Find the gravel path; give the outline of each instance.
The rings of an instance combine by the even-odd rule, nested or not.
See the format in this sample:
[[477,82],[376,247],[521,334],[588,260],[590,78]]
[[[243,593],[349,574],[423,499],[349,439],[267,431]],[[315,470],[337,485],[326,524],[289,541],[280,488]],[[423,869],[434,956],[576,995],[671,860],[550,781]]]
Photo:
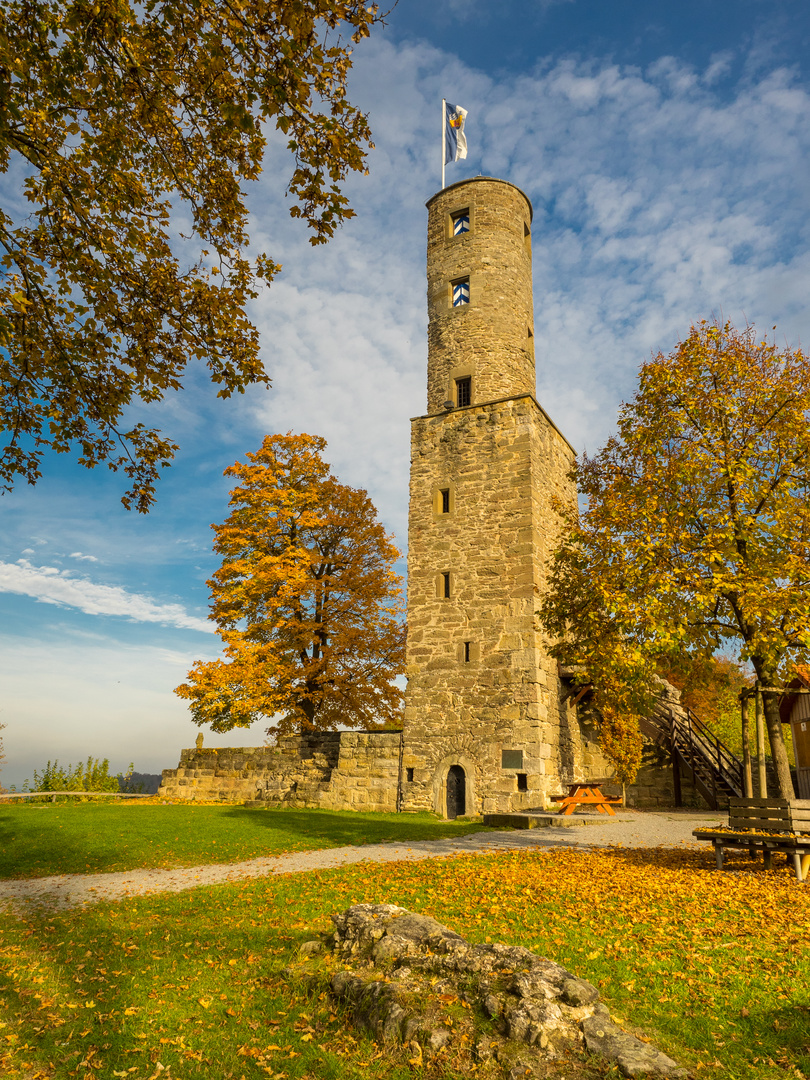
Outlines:
[[168,870],[140,869],[117,873],[63,875],[30,879],[0,881],[0,901],[23,907],[34,905],[41,908],[62,909],[152,893],[169,892],[275,874],[299,873],[365,861],[377,862],[426,859],[539,847],[566,847],[585,850],[614,845],[626,847],[702,847],[692,836],[693,828],[725,822],[725,812],[674,811],[619,811],[614,818],[580,812],[569,825],[539,829],[474,833],[457,839],[344,847],[259,858],[237,863],[207,865]]

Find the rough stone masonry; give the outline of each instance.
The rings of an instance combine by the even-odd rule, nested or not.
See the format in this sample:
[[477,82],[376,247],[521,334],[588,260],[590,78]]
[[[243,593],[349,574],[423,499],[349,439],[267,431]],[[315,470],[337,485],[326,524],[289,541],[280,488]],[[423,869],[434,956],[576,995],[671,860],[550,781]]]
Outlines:
[[428,201],[428,414],[412,419],[408,565],[408,644],[403,766],[403,808],[433,810],[446,815],[516,811],[541,804],[567,780],[583,779],[582,737],[574,710],[566,703],[556,663],[549,655],[535,615],[546,587],[547,568],[567,512],[576,512],[576,490],[569,475],[575,452],[536,400],[531,254],[532,206],[525,194],[509,182],[480,177],[445,188]]
[[[301,951],[304,958],[316,956],[327,948],[342,967],[331,976],[331,993],[347,1006],[357,1022],[381,1041],[399,1041],[410,1046],[418,1058],[448,1049],[453,1040],[474,1041],[473,1053],[482,1076],[527,1077],[545,1075],[544,1064],[584,1050],[614,1062],[625,1077],[687,1077],[687,1071],[653,1046],[622,1030],[611,1018],[596,988],[557,964],[520,947],[497,944],[474,945],[431,918],[391,904],[359,904],[334,917],[335,932],[323,941],[305,943]],[[441,1022],[442,1006],[456,1002],[468,1010],[457,1026]]]

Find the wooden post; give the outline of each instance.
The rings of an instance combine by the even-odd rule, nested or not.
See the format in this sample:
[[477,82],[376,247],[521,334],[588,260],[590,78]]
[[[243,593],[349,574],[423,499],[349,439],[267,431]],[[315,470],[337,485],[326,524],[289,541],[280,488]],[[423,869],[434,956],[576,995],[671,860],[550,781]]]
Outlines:
[[753,784],[750,739],[750,729],[748,709],[749,693],[744,689],[740,695],[741,707],[741,717],[743,764],[744,798],[753,798]]
[[762,698],[758,680],[755,686],[755,706],[758,772],[758,796],[763,799],[768,797],[767,786],[767,779],[765,757],[765,745],[764,722]]
[[673,772],[673,782],[675,806],[680,808],[682,804],[681,780],[680,767],[676,745],[676,724],[674,716],[670,714],[670,748]]
[[675,806],[679,808],[683,806],[682,798],[680,768],[679,763],[675,750],[673,750],[672,756],[673,780]]

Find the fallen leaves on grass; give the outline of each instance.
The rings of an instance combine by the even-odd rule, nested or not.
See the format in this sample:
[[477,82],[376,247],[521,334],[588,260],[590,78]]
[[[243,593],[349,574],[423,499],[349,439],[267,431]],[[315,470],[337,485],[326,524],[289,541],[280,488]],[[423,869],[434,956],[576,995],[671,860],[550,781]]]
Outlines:
[[[156,1071],[187,1080],[240,1075],[233,1062],[245,1062],[247,1080],[259,1075],[293,1077],[339,1075],[397,1080],[438,1067],[411,1046],[383,1053],[350,1029],[324,992],[300,987],[284,973],[300,942],[330,928],[329,914],[356,902],[392,902],[432,915],[473,940],[522,944],[598,984],[610,1007],[702,1074],[745,1080],[783,1080],[785,1074],[810,1075],[808,1024],[810,1001],[810,894],[786,866],[768,872],[742,855],[731,861],[732,873],[716,872],[711,852],[614,850],[587,853],[553,849],[411,863],[372,864],[139,899],[24,921],[9,920],[0,931],[0,1074],[12,1077],[42,1069],[73,1052],[101,1066],[100,1075],[139,1075],[145,1079]],[[463,1076],[464,1069],[444,1059],[443,1077]],[[448,1010],[462,1007],[449,992],[441,1000]]]

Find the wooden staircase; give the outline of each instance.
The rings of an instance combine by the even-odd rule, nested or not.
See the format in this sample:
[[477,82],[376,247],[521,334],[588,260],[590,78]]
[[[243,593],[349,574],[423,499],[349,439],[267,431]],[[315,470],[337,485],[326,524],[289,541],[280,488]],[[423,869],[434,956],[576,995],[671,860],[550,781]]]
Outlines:
[[667,751],[672,759],[676,806],[682,805],[681,781],[685,776],[713,809],[727,809],[729,798],[743,798],[743,765],[739,758],[688,708],[681,706],[679,710],[682,715],[669,711],[657,710],[651,717],[643,719],[640,725],[642,732]]

